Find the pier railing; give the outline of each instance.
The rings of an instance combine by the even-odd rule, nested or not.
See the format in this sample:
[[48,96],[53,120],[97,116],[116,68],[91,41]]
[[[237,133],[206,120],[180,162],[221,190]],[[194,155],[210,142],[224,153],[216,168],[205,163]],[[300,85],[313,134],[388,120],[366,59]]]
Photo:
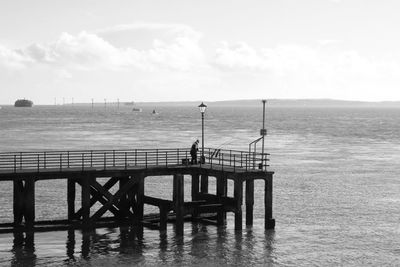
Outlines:
[[[26,171],[33,171],[42,172],[52,170],[62,171],[68,169],[76,169],[87,170],[90,168],[105,170],[113,168],[122,168],[126,169],[134,167],[165,167],[181,165],[190,165],[190,149],[142,149],[120,150],[92,150],[70,151],[52,151],[30,152],[6,152],[0,153],[0,172],[9,172],[14,173]],[[244,151],[207,148],[204,151],[204,161],[201,161],[202,151],[198,151],[198,164],[202,165],[206,165],[210,168],[229,168],[235,171],[240,169],[251,170],[266,170],[269,154],[251,153]]]

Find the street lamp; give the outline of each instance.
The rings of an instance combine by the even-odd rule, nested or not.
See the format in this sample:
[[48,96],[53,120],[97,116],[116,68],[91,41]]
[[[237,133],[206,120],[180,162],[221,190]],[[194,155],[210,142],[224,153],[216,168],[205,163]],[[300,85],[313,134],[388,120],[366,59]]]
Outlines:
[[201,113],[202,119],[202,152],[200,161],[201,163],[205,163],[204,150],[204,114],[206,110],[207,106],[207,104],[206,106],[203,102],[198,106]]

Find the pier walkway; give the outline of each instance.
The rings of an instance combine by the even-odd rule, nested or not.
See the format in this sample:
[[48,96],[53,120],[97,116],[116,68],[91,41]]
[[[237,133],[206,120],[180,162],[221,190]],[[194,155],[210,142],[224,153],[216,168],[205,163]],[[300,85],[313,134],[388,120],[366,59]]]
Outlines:
[[[197,164],[190,164],[190,149],[175,149],[140,149],[116,150],[54,151],[0,153],[0,181],[13,181],[13,222],[0,224],[0,232],[15,231],[42,230],[60,228],[91,228],[101,226],[106,222],[131,224],[140,228],[144,225],[165,231],[167,222],[173,220],[176,225],[176,234],[182,234],[184,220],[201,220],[221,225],[226,224],[226,212],[233,212],[235,216],[235,229],[242,229],[242,216],[243,188],[245,183],[246,225],[253,225],[254,180],[260,179],[265,181],[264,203],[265,207],[265,229],[274,228],[275,222],[272,216],[272,182],[273,172],[267,170],[268,154],[243,151],[205,148],[204,159]],[[66,179],[66,188],[68,213],[65,220],[51,221],[35,221],[35,181],[50,179]],[[144,195],[145,178],[152,176],[173,176],[173,200],[152,197]],[[184,202],[184,176],[191,176],[191,202]],[[144,204],[159,207],[159,215],[143,215]],[[216,177],[216,194],[210,194],[208,190],[209,177]],[[227,197],[229,179],[234,181],[234,197]],[[80,204],[76,199],[78,185],[81,189]],[[107,211],[111,212],[112,217],[104,217]],[[106,179],[105,183],[99,182],[99,178]],[[95,203],[100,203],[100,208],[95,207]],[[202,159],[200,151],[198,159]]]

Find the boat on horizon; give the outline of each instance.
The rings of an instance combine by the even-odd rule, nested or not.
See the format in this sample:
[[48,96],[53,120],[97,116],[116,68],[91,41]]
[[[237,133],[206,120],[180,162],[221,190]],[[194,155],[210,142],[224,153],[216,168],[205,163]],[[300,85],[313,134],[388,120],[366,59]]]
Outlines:
[[154,109],[153,110],[151,114],[154,115],[160,114]]
[[136,107],[132,108],[132,111],[135,112],[142,112],[142,109],[140,108],[134,108]]
[[25,99],[19,99],[15,101],[14,106],[15,107],[31,107],[33,106],[33,102],[30,100],[28,100],[24,98]]

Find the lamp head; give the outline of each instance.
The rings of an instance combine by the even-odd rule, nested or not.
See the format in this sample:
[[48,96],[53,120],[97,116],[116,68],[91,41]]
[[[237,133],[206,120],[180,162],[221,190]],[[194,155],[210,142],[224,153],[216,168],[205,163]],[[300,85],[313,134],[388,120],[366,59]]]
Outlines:
[[207,105],[206,106],[203,102],[198,106],[201,113],[204,113],[206,111]]

